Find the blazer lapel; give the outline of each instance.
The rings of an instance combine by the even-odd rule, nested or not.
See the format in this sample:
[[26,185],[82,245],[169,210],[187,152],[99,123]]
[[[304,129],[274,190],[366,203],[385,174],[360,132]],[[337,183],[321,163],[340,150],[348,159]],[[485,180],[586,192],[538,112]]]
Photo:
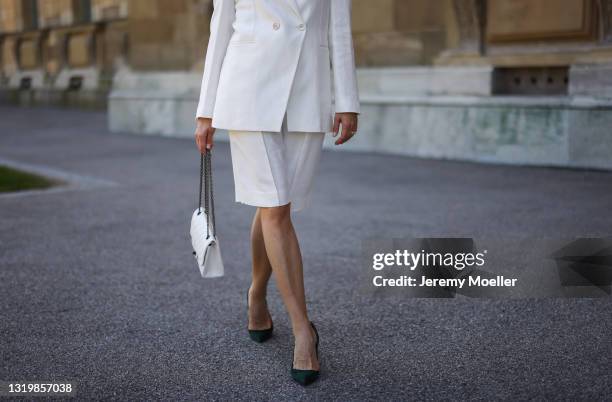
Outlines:
[[301,21],[302,19],[302,17],[301,12],[297,3],[297,0],[280,0],[282,1],[286,1],[289,5],[290,7],[298,17]]

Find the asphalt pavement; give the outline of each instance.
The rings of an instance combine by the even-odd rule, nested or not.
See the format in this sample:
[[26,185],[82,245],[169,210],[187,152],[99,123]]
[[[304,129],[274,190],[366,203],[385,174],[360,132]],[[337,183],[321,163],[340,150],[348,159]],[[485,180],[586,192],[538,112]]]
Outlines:
[[200,278],[191,252],[188,229],[197,198],[198,158],[192,140],[108,133],[105,113],[42,108],[32,109],[1,106],[0,111],[0,159],[50,175],[68,183],[53,190],[0,197],[0,381],[75,381],[79,400],[385,400],[496,399],[609,400],[612,390],[612,299],[530,299],[522,300],[379,298],[359,291],[360,242],[366,237],[527,235],[610,236],[612,229],[612,172],[487,165],[360,153],[324,151],[311,207],[294,215],[304,259],[309,309],[321,335],[322,378],[306,389],[290,380],[292,341],[288,320],[275,287],[271,285],[269,303],[275,324],[275,338],[264,344],[255,344],[247,337],[244,293],[249,284],[249,228],[254,208],[235,203],[228,143],[217,142],[213,158],[218,232],[225,262],[226,277],[207,281]]

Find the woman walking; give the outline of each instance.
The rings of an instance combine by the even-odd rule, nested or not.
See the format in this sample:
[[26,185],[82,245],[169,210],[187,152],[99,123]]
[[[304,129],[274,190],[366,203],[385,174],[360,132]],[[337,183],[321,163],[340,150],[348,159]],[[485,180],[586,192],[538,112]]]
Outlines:
[[299,244],[291,219],[291,212],[301,210],[309,204],[312,184],[320,157],[325,133],[331,131],[334,136],[340,135],[335,144],[343,144],[356,133],[359,109],[350,18],[351,0],[214,0],[214,9],[197,113],[196,143],[201,154],[212,148],[215,129],[227,129],[229,133],[236,201],[257,207],[251,229],[252,265],[252,282],[247,294],[249,335],[254,341],[263,342],[272,336],[273,324],[266,302],[267,283],[273,273],[291,322],[294,339],[294,349],[291,376],[305,386],[317,379],[320,370],[318,351],[319,338],[315,325],[310,321],[305,300],[302,259]]

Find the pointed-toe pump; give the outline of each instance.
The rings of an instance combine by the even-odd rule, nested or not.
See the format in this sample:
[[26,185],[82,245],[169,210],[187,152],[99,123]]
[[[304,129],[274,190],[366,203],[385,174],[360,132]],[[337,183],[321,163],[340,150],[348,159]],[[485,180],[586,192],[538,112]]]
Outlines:
[[[268,340],[272,337],[273,333],[273,322],[271,326],[271,327],[267,329],[261,330],[253,330],[246,328],[248,329],[249,337],[254,341],[260,343],[262,343]],[[247,312],[248,314],[249,298],[249,293],[247,289]]]
[[[318,379],[320,371],[318,370],[305,370],[297,369],[293,368],[293,356],[292,358],[291,375],[293,379],[301,385],[306,386],[312,383]],[[316,339],[316,354],[318,360],[319,358],[319,337],[318,332],[313,322],[310,323],[314,331]]]

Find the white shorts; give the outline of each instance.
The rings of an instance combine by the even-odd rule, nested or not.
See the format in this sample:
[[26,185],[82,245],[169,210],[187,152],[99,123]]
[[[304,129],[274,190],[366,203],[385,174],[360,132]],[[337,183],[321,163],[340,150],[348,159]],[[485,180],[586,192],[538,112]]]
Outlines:
[[230,131],[229,136],[235,188],[235,201],[249,205],[260,207],[272,207],[285,205],[291,203],[291,211],[299,211],[309,204],[311,190],[321,155],[324,137],[324,133],[286,132],[286,118],[280,132]]

